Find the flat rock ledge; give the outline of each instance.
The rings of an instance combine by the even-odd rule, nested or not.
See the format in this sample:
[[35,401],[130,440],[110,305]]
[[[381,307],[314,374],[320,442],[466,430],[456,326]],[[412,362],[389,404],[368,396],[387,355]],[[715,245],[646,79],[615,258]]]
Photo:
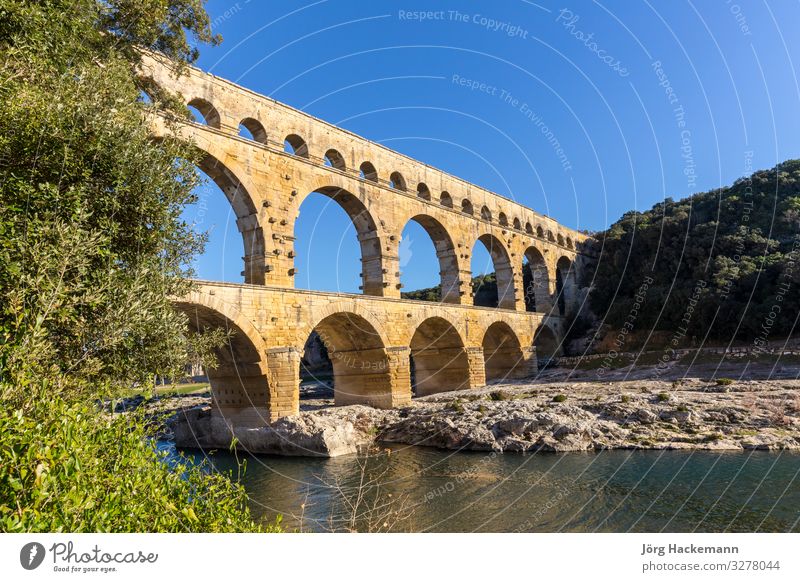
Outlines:
[[224,419],[212,415],[208,406],[179,411],[170,422],[176,446],[227,449],[235,436],[239,449],[252,453],[332,457],[351,453],[376,442],[429,446],[443,449],[508,452],[558,452],[621,449],[800,450],[800,382],[791,380],[738,382],[724,387],[700,380],[687,380],[677,383],[646,381],[605,383],[505,384],[475,390],[444,393],[414,400],[408,407],[392,410],[379,410],[364,406],[350,406],[303,412],[295,417],[281,419],[266,427],[231,429]]
[[363,406],[350,406],[315,412],[304,412],[295,417],[279,419],[267,426],[255,428],[232,427],[225,419],[212,413],[210,407],[206,406],[178,412],[170,421],[170,427],[176,446],[186,448],[215,449],[229,449],[235,438],[237,449],[251,453],[293,456],[332,457],[354,453],[374,441],[374,422],[380,422],[380,412]]

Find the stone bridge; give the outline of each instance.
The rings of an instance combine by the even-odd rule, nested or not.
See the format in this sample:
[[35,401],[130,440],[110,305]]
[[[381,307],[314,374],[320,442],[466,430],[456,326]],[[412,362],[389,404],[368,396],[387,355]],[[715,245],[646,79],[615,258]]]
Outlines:
[[[176,73],[171,63],[154,55],[145,55],[141,73],[150,86],[178,97],[203,115],[205,124],[154,114],[150,120],[155,135],[173,134],[192,142],[203,152],[200,168],[221,188],[232,205],[244,243],[243,284],[199,282],[195,293],[176,302],[199,329],[217,325],[234,329],[230,347],[219,353],[219,366],[209,372],[215,408],[240,424],[256,424],[299,412],[299,361],[310,332],[317,331],[328,351],[334,368],[335,404],[362,403],[388,408],[408,402],[415,395],[482,385],[493,379],[531,375],[536,369],[536,348],[550,356],[558,352],[566,319],[583,296],[576,279],[587,258],[582,250],[587,237],[519,204],[290,107],[192,67]],[[321,193],[340,205],[351,218],[361,247],[362,295],[294,290],[294,227],[301,203],[311,193]],[[440,267],[441,303],[401,299],[399,244],[404,225],[413,220],[424,228],[434,243]],[[475,244],[484,244],[494,263],[498,287],[496,307],[473,306],[471,257]],[[523,268],[530,268],[532,285],[523,290]]]

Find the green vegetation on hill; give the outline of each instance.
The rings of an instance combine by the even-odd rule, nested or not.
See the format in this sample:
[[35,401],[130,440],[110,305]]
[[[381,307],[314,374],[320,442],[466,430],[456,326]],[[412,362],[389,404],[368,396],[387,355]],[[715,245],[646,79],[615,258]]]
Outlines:
[[[739,180],[729,187],[700,194],[678,201],[668,199],[645,212],[628,212],[605,232],[598,234],[595,246],[598,258],[595,270],[586,272],[584,284],[593,283],[589,307],[614,328],[624,325],[631,312],[637,292],[645,300],[633,323],[635,330],[665,330],[690,337],[746,341],[779,340],[793,331],[798,314],[800,269],[800,160],[790,160],[770,170],[760,171]],[[650,280],[648,288],[641,287]]]
[[[474,305],[483,306],[496,306],[498,299],[498,292],[495,272],[493,272],[485,275],[478,275],[472,278],[472,288],[474,296]],[[401,298],[408,299],[427,301],[441,301],[441,284],[434,287],[401,293]],[[532,276],[528,268],[523,271],[523,282],[526,289],[529,288],[532,282]],[[530,303],[531,297],[526,296],[526,304]]]
[[[479,275],[472,278],[472,288],[474,295],[474,305],[495,305],[497,302],[497,285],[495,273],[490,273],[483,275]],[[428,301],[441,301],[441,285],[436,285],[438,286],[401,293],[401,297],[405,299]]]

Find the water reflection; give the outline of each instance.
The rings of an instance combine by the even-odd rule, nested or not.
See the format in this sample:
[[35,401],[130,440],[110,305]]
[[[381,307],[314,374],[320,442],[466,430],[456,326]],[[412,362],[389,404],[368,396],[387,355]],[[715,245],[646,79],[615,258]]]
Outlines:
[[[800,453],[759,452],[606,451],[599,453],[540,454],[529,455],[442,451],[428,448],[395,446],[366,457],[349,456],[332,459],[250,456],[241,479],[250,496],[253,515],[271,520],[281,513],[288,528],[316,531],[345,530],[373,531],[590,532],[637,532],[800,531]],[[237,459],[228,452],[218,452],[209,457],[217,470],[236,473]],[[192,458],[203,458],[203,453],[187,452]]]

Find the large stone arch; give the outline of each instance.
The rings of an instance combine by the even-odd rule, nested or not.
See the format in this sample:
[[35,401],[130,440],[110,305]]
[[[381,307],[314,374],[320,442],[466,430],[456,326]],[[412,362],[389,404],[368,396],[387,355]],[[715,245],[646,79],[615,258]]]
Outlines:
[[424,229],[433,242],[440,269],[441,301],[445,303],[452,303],[456,304],[461,302],[461,290],[462,284],[459,261],[454,242],[446,227],[437,219],[427,214],[417,214],[407,219],[400,231],[401,233],[409,222],[414,221]]
[[516,309],[516,294],[514,276],[514,271],[509,253],[502,241],[497,237],[490,233],[485,233],[480,235],[475,243],[471,252],[474,253],[474,246],[478,244],[483,244],[491,257],[495,271],[497,286],[497,307],[507,309]]
[[486,382],[513,379],[528,376],[531,372],[531,364],[535,364],[535,356],[532,350],[524,349],[518,336],[506,321],[496,321],[487,327],[483,337],[482,344]]
[[470,364],[463,339],[456,328],[444,318],[434,316],[425,319],[416,327],[410,341],[410,356],[412,360],[412,388],[416,396],[422,396],[439,392],[471,388]]
[[228,421],[240,425],[260,425],[271,420],[271,411],[275,395],[265,358],[267,350],[264,340],[251,321],[231,306],[209,295],[193,292],[185,297],[173,302],[176,309],[187,315],[190,330],[197,332],[220,328],[231,334],[225,345],[215,349],[216,363],[205,367],[211,385],[214,409]]
[[523,272],[524,298],[526,311],[532,311],[548,313],[552,310],[552,302],[550,290],[551,284],[546,261],[542,252],[537,246],[531,245],[524,251],[524,259],[527,259],[527,273]]
[[325,346],[333,367],[334,381],[334,400],[336,405],[362,404],[382,408],[390,408],[400,400],[408,400],[410,396],[408,365],[399,365],[399,359],[388,347],[385,333],[373,318],[358,310],[336,310],[329,308],[317,315],[316,321],[302,340],[303,344],[312,331],[316,332]]
[[364,294],[369,295],[384,296],[386,292],[384,285],[383,256],[377,224],[365,201],[367,196],[358,196],[354,194],[343,185],[332,184],[328,181],[319,185],[312,185],[313,190],[306,188],[306,194],[297,199],[298,211],[294,218],[295,223],[291,226],[293,234],[299,213],[299,209],[305,199],[310,195],[315,193],[323,195],[335,202],[345,211],[352,223],[360,246],[362,267],[361,272],[362,283],[361,288]]
[[566,256],[561,256],[556,263],[555,275],[556,279],[556,303],[559,315],[564,316],[568,315],[571,311],[576,297],[577,289],[577,283],[574,264],[572,260]]
[[295,344],[300,351],[311,332],[316,331],[325,345],[333,367],[334,377],[335,405],[364,404],[382,408],[387,408],[408,402],[411,398],[410,381],[408,366],[408,348],[393,347],[382,322],[356,300],[344,300],[329,303],[324,307],[313,311],[313,317],[298,329]]
[[243,243],[244,275],[245,283],[254,284],[265,284],[265,242],[263,229],[258,218],[257,204],[248,188],[231,168],[207,151],[201,149],[202,155],[198,163],[199,169],[207,175],[222,191],[231,205],[236,217],[237,228],[242,236]]
[[534,345],[536,349],[537,358],[541,363],[545,364],[550,360],[560,355],[561,351],[561,344],[555,331],[548,325],[544,323],[537,328],[534,338]]

